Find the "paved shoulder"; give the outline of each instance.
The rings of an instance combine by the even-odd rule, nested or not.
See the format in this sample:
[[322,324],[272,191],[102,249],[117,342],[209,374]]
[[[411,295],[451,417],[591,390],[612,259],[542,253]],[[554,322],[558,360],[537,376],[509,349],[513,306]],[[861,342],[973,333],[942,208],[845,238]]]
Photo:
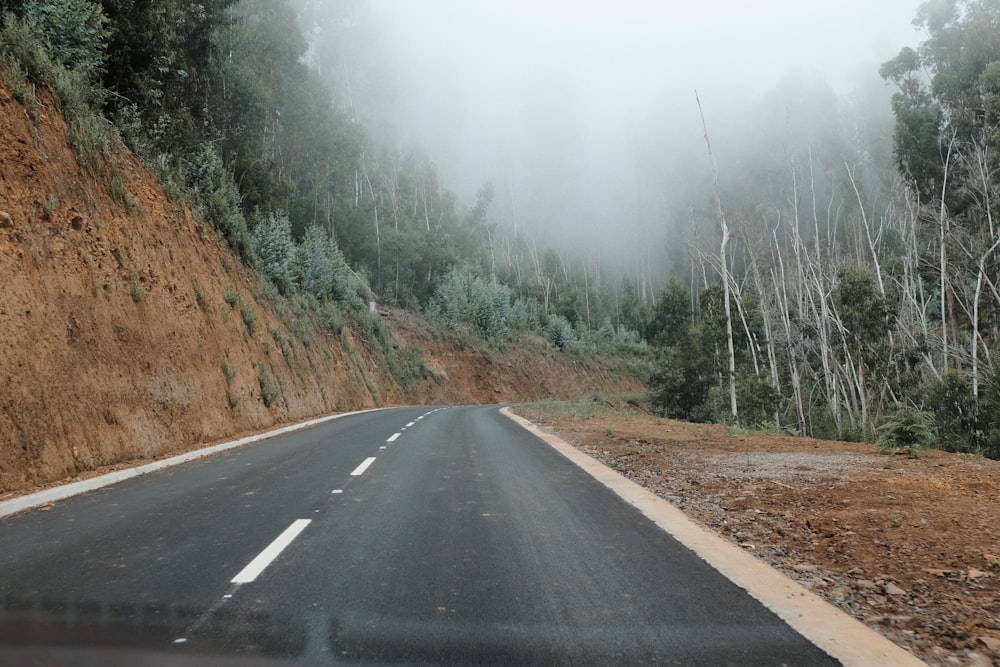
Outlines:
[[914,667],[925,664],[907,651],[826,602],[781,573],[730,543],[694,523],[674,506],[552,434],[543,430],[505,408],[502,413],[551,446],[626,502],[634,506],[653,522],[745,590],[799,632],[846,665],[864,667],[875,664],[909,665]]

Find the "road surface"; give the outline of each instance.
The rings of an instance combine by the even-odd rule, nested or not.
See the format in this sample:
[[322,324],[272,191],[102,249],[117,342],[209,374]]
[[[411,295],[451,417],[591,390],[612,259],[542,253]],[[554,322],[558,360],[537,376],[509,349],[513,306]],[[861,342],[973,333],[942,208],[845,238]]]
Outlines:
[[0,521],[0,663],[44,655],[86,663],[243,664],[252,661],[306,664],[534,664],[821,665],[837,663],[599,483],[492,407],[397,408],[355,415],[147,475]]

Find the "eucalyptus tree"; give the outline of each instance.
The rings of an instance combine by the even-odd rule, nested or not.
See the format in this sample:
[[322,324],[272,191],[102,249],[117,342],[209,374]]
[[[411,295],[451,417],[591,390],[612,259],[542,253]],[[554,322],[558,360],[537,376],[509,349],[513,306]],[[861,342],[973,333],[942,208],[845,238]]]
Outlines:
[[[929,35],[916,49],[907,47],[880,68],[882,76],[897,86],[892,105],[896,117],[895,156],[899,168],[918,197],[937,211],[937,257],[943,349],[942,367],[947,368],[950,356],[955,363],[969,364],[976,394],[981,374],[979,352],[987,349],[980,330],[983,293],[991,294],[990,317],[1000,308],[1000,294],[989,285],[999,266],[996,255],[1000,233],[995,222],[998,212],[996,171],[1000,164],[1000,41],[995,37],[1000,27],[1000,4],[993,0],[935,0],[921,5],[914,23]],[[972,319],[972,331],[961,335],[959,329],[967,319]],[[970,340],[968,355],[958,347],[963,337]],[[974,283],[971,295],[962,286]],[[965,310],[967,317],[959,317],[957,310]]]

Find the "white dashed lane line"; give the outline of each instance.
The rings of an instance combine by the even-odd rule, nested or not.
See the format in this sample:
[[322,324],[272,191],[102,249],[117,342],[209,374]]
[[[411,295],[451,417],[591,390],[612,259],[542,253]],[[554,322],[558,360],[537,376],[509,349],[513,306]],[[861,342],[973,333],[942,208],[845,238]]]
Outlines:
[[230,582],[236,584],[241,584],[253,582],[276,557],[310,524],[312,520],[300,519],[295,521],[242,570]]
[[376,459],[375,457],[367,457],[351,474],[351,476],[359,476],[363,474],[368,468]]
[[394,442],[400,437],[401,433],[397,432],[388,438],[386,442],[388,443],[392,443]]

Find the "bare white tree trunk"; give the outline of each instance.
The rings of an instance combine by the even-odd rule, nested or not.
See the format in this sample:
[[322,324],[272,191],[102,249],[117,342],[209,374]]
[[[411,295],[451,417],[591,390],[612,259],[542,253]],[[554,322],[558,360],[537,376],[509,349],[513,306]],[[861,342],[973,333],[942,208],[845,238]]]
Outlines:
[[989,237],[994,243],[979,257],[977,277],[973,307],[972,358],[972,386],[974,398],[979,398],[979,361],[978,352],[981,338],[979,328],[980,300],[983,283],[987,278],[985,268],[989,257],[1000,245],[1000,238],[995,238],[995,228],[992,214],[991,187],[988,172],[986,149],[977,146],[976,157],[977,165],[981,180],[983,201],[982,205],[987,215]]
[[361,161],[364,177],[369,189],[373,204],[375,234],[376,238],[377,258],[377,276],[376,283],[381,289],[381,251],[380,228],[377,197],[367,170],[365,154],[363,152],[361,156]]
[[946,250],[947,228],[947,210],[945,197],[949,174],[950,162],[956,137],[953,133],[946,156],[944,170],[941,194],[939,218],[940,268],[940,283],[942,346],[942,367],[946,372],[948,368],[947,296],[947,255]]
[[863,225],[871,258],[874,268],[880,295],[885,296],[885,289],[879,260],[877,250],[877,239],[880,234],[873,238],[870,226],[863,201],[855,180],[854,175],[846,161],[844,163],[847,173],[858,204],[858,208]]
[[722,268],[728,359],[728,381],[729,387],[731,416],[734,422],[738,424],[738,411],[736,389],[735,356],[733,341],[732,324],[730,309],[730,287],[728,277],[727,245],[730,239],[730,235],[721,202],[721,196],[716,165],[703,113],[701,102],[696,91],[696,99],[703,127],[705,140],[711,164],[715,197],[716,215],[721,228],[722,238],[720,246],[720,261]]

